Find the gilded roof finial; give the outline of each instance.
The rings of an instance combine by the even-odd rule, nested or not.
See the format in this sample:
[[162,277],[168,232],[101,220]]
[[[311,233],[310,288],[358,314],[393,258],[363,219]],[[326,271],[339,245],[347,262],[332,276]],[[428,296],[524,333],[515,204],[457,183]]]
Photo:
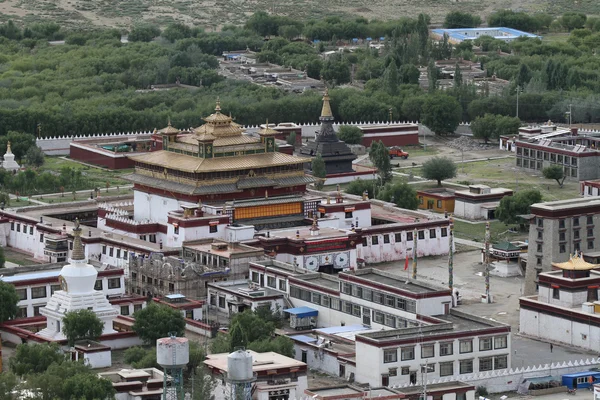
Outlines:
[[85,255],[83,245],[81,239],[81,235],[82,231],[78,218],[75,221],[75,226],[72,232],[74,237],[73,244],[73,248],[72,253],[71,260],[85,260]]
[[220,98],[218,97],[217,97],[215,110],[216,112],[220,112],[221,110],[220,102]]
[[9,140],[7,143],[7,147],[6,154],[12,154],[11,147],[11,143]]
[[333,117],[330,104],[330,99],[328,91],[328,89],[326,86],[323,98],[323,103],[322,108],[321,117]]
[[168,127],[171,127],[171,121],[169,116],[168,119]]

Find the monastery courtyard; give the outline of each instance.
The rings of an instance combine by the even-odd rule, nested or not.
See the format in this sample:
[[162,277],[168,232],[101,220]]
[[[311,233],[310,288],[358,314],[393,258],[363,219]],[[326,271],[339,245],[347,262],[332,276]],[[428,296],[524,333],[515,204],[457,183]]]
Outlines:
[[[484,292],[485,286],[483,273],[484,269],[481,263],[481,249],[456,252],[454,256],[454,288],[458,290],[462,298],[462,304],[457,308],[462,311],[512,325],[513,340],[512,344],[513,348],[512,363],[512,368],[532,365],[530,360],[534,360],[537,365],[560,361],[576,360],[597,357],[599,353],[593,353],[586,351],[554,344],[552,354],[549,343],[519,336],[519,298],[521,294],[524,276],[504,278],[491,275],[490,280],[490,290],[494,302],[490,304],[481,303],[479,299]],[[448,270],[447,257],[429,257],[418,260],[418,279],[446,286],[448,281]],[[373,267],[403,276],[409,276],[412,272],[412,264],[409,265],[409,270],[404,272],[404,261],[380,264]],[[591,392],[586,392],[577,393],[582,399],[586,393],[591,398]],[[565,395],[560,396],[551,399],[563,399]]]

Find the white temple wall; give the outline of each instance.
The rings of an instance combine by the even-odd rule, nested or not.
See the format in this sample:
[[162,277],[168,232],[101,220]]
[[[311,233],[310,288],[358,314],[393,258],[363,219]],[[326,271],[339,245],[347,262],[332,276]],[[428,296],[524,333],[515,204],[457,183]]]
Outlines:
[[38,248],[40,244],[37,230],[35,226],[26,224],[18,221],[12,221],[9,225],[10,232],[8,237],[7,246],[32,254],[40,253]]
[[83,358],[85,364],[89,365],[92,369],[99,368],[103,368],[110,367],[112,364],[111,351],[109,350],[107,351],[98,352],[92,353],[84,353]]
[[135,190],[134,193],[134,219],[140,222],[144,220],[154,221],[163,224],[167,224],[168,214],[169,211],[175,211],[180,209],[178,200],[161,196],[156,194],[151,194]]
[[323,349],[319,350],[312,346],[295,342],[294,345],[294,359],[302,362],[302,351],[306,352],[306,363],[308,368],[320,371],[329,375],[335,376],[339,376],[339,365],[340,363],[335,353],[331,353]]
[[352,217],[348,218],[345,217],[345,212],[338,212],[328,213],[327,216],[334,217],[339,221],[336,228],[343,229],[351,229],[351,225],[353,224],[356,226],[358,221],[358,227],[366,227],[371,226],[371,209],[357,210],[352,211]]
[[555,316],[527,309],[521,309],[520,314],[520,332],[521,334],[578,347],[597,352],[600,347],[600,327],[596,327],[592,325],[575,322]]

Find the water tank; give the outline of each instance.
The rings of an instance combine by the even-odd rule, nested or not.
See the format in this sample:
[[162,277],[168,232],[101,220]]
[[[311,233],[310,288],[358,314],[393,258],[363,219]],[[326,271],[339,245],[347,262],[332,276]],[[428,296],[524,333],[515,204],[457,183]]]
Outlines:
[[228,379],[232,381],[249,381],[253,379],[253,364],[252,355],[248,351],[242,350],[238,350],[228,355],[227,359],[228,375]]
[[157,363],[164,368],[181,368],[189,363],[189,343],[187,338],[179,337],[171,337],[167,338],[162,338],[157,340]]

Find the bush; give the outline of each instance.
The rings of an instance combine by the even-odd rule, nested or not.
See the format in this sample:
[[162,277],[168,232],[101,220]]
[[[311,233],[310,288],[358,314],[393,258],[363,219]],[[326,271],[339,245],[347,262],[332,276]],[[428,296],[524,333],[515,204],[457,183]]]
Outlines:
[[476,397],[480,396],[487,397],[488,395],[488,391],[486,387],[484,386],[478,386],[476,389],[475,395]]

